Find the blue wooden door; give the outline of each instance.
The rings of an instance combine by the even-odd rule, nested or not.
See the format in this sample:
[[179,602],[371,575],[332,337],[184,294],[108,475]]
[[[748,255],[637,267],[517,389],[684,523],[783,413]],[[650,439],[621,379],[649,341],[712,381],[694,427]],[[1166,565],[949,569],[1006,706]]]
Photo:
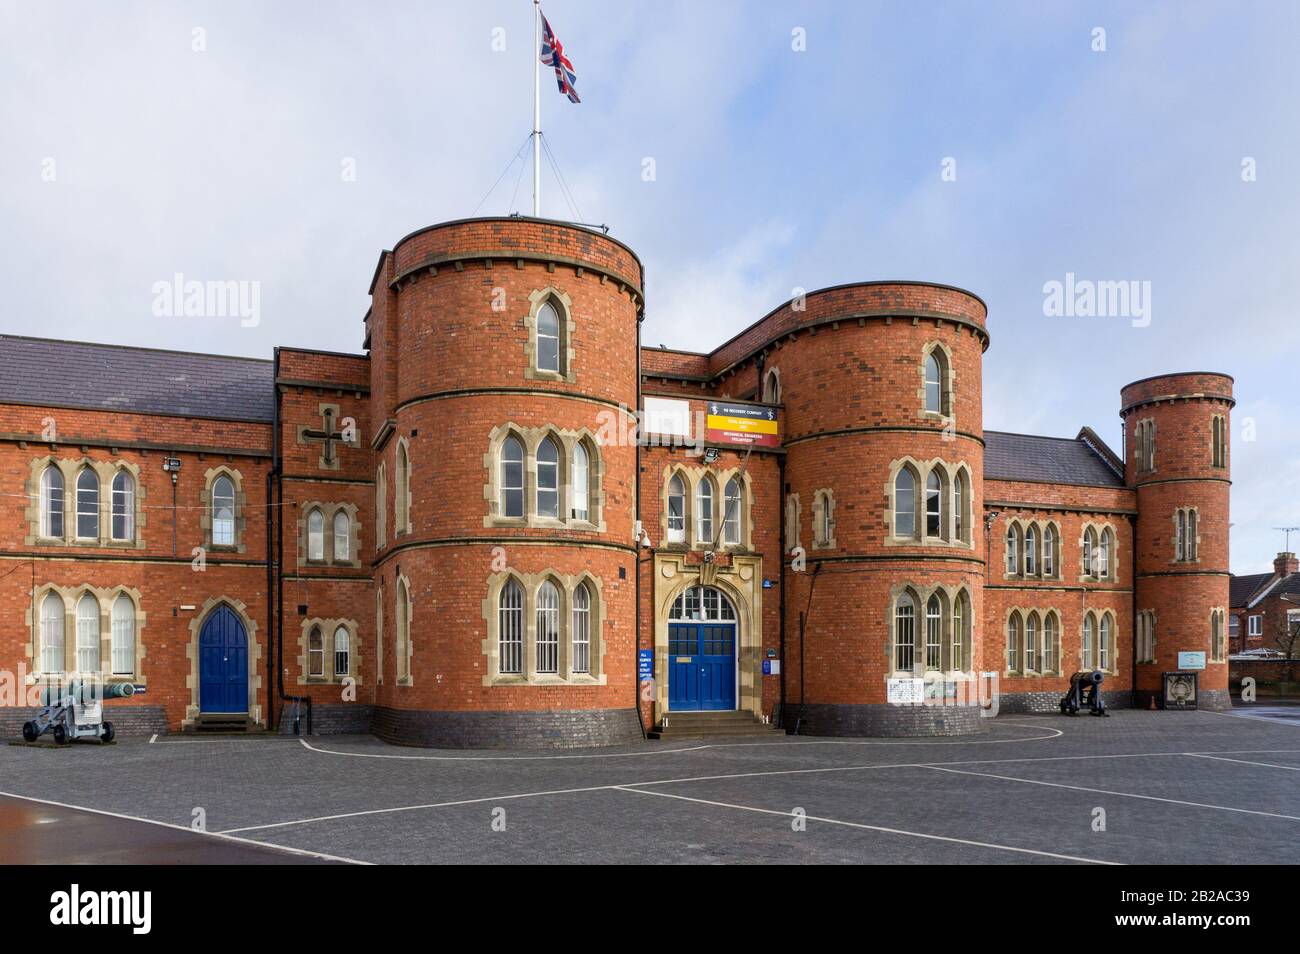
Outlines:
[[735,624],[731,622],[671,622],[669,626],[669,711],[714,711],[735,709]]
[[200,711],[207,713],[239,713],[248,711],[247,637],[242,623],[228,606],[220,606],[205,622],[200,635]]

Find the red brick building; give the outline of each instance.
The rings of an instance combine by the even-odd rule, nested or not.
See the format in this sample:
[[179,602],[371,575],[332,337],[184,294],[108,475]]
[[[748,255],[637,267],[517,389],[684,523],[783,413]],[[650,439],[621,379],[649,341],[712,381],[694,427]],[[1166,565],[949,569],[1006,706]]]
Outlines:
[[[634,252],[606,235],[559,222],[511,217],[450,222],[413,233],[379,256],[360,355],[280,348],[266,361],[13,337],[0,338],[0,444],[8,489],[0,506],[0,659],[20,691],[56,674],[88,670],[146,691],[108,704],[122,729],[161,731],[225,722],[286,727],[310,712],[315,731],[372,731],[391,741],[437,745],[578,745],[635,739],[675,711],[738,711],[825,734],[952,734],[979,730],[979,683],[997,684],[1000,710],[1052,710],[1076,669],[1103,668],[1111,703],[1143,702],[1183,650],[1205,651],[1201,705],[1226,705],[1229,377],[1176,373],[1132,383],[1120,392],[1126,439],[1122,460],[1086,427],[1073,440],[984,431],[981,358],[991,342],[981,299],[949,286],[903,282],[846,284],[794,298],[707,354],[641,347],[644,271]],[[11,692],[8,730],[26,718],[23,692]],[[895,704],[917,691],[927,704]]]
[[1230,652],[1237,653],[1253,650],[1272,650],[1286,655],[1287,649],[1286,635],[1300,622],[1300,562],[1293,552],[1277,553],[1272,573],[1232,576],[1230,583],[1230,615],[1229,620]]

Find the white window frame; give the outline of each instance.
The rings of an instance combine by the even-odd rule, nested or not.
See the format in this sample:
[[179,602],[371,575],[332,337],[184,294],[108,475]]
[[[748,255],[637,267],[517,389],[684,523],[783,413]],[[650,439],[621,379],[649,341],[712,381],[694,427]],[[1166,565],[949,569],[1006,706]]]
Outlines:
[[[539,518],[559,519],[561,515],[560,485],[562,452],[559,443],[548,435],[538,443],[535,463],[536,473],[535,512]],[[544,451],[554,452],[554,460],[543,460]],[[544,495],[546,495],[547,503],[543,504]]]
[[[537,371],[562,375],[564,362],[563,347],[563,317],[559,308],[555,305],[554,300],[549,298],[538,307],[536,315],[536,342],[535,365]],[[554,341],[554,367],[544,363],[544,342]],[[548,312],[554,319],[554,331],[544,330],[546,322],[545,316]]]
[[[333,635],[333,673],[336,678],[350,676],[351,650],[350,652],[351,635],[346,626],[338,625]],[[340,669],[340,660],[344,664]]]
[[498,672],[503,675],[524,675],[524,589],[516,580],[510,579],[503,586],[498,598]]
[[571,664],[572,672],[576,674],[589,674],[591,670],[590,661],[591,639],[591,598],[589,586],[584,582],[578,584],[573,593],[572,624],[572,655]]
[[558,587],[549,580],[544,580],[538,587],[536,598],[535,672],[541,675],[558,675],[560,671],[561,607],[562,601]]
[[[894,536],[898,538],[915,539],[917,528],[917,513],[916,496],[917,474],[909,467],[902,467],[894,477],[894,502],[893,525]],[[908,486],[905,493],[899,486],[905,479]],[[906,529],[901,529],[904,518],[907,523]]]
[[[332,521],[333,527],[333,560],[345,562],[350,560],[351,526],[351,518],[345,510],[340,510],[335,513]],[[342,521],[342,525],[340,529],[340,521]]]
[[571,471],[570,511],[571,519],[585,521],[590,521],[589,495],[590,483],[590,455],[584,443],[580,441],[574,445],[573,460]]
[[324,634],[320,624],[315,624],[309,628],[307,644],[307,674],[309,678],[325,678],[325,663]]
[[126,594],[119,594],[114,600],[111,610],[111,671],[114,676],[134,675],[135,662],[136,620],[135,604]]
[[[99,501],[101,491],[99,477],[92,468],[87,466],[82,468],[78,473],[75,483],[76,514],[74,531],[76,540],[98,540],[100,529]],[[91,533],[83,533],[83,517],[92,523]],[[93,486],[82,487],[82,477],[87,477]]]
[[61,597],[54,592],[50,592],[42,599],[40,613],[40,632],[41,636],[40,659],[41,671],[47,674],[64,672],[66,665],[65,649],[66,637],[66,607]]
[[[49,464],[42,473],[40,489],[40,531],[42,537],[53,539],[64,539],[66,526],[64,509],[66,501],[64,476],[57,466]],[[58,524],[56,533],[54,524]]]
[[[733,476],[727,482],[724,487],[723,538],[725,544],[732,545],[739,545],[741,541],[741,520],[742,498],[740,480]],[[826,505],[823,501],[823,519],[825,519]]]
[[97,601],[92,594],[86,593],[79,598],[76,608],[76,628],[77,632],[76,653],[76,670],[81,673],[100,673],[101,654],[100,647],[101,634],[100,629],[100,609]]
[[[500,455],[500,507],[502,516],[512,518],[524,518],[526,511],[526,494],[525,483],[526,456],[523,442],[514,434],[506,436],[502,443]],[[517,512],[512,512],[511,499],[518,501]],[[517,478],[512,477],[511,468],[516,469]],[[517,450],[517,457],[512,456],[512,452]],[[513,499],[511,494],[518,494]]]
[[895,672],[904,673],[914,673],[916,654],[916,610],[915,601],[910,593],[901,593],[896,597],[894,617],[893,664]]
[[[211,515],[212,519],[212,546],[235,546],[237,541],[236,536],[237,514],[236,505],[236,491],[234,481],[228,474],[222,473],[215,478],[212,484]],[[229,488],[229,495],[222,492],[223,484]]]
[[[129,541],[134,539],[134,515],[135,495],[134,478],[126,469],[119,469],[114,475],[111,485],[110,530],[110,538],[115,541]],[[118,523],[120,517],[122,524],[122,532],[118,534]]]
[[[686,499],[687,489],[685,480],[678,474],[673,474],[670,478],[667,490],[667,510],[666,514],[667,526],[667,543],[684,543],[686,539]],[[676,512],[674,512],[674,504],[676,500]]]
[[324,518],[324,513],[318,508],[312,508],[307,514],[307,557],[309,561],[321,562],[325,561]]
[[698,483],[696,490],[696,542],[706,546],[712,546],[714,524],[714,501],[715,495],[713,481],[707,476],[703,476]]
[[1263,636],[1263,615],[1248,615],[1248,636]]

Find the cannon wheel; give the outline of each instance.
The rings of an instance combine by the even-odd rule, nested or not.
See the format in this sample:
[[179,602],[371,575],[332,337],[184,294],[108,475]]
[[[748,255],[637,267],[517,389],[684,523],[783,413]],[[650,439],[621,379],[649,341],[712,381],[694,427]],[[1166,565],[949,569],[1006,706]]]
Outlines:
[[66,728],[62,725],[55,725],[52,732],[55,743],[61,745],[67,743],[67,735]]
[[22,730],[22,736],[25,742],[32,743],[37,739],[38,735],[35,724],[29,721],[24,723]]
[[101,741],[104,743],[111,743],[115,736],[115,730],[112,722],[107,721],[102,724],[102,730]]

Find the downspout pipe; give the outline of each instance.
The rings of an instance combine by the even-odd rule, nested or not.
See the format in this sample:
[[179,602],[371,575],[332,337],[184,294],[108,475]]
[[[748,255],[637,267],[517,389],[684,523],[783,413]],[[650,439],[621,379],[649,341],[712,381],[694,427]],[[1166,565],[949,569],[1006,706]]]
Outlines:
[[[268,607],[268,618],[274,613],[276,646],[275,653],[275,678],[282,716],[284,702],[305,703],[307,712],[307,733],[312,734],[312,699],[308,696],[286,695],[284,687],[283,642],[283,578],[284,522],[283,508],[283,466],[280,437],[282,400],[279,386],[280,350],[277,346],[274,352],[273,373],[275,388],[273,447],[273,466],[268,475],[268,491],[267,510],[268,530],[272,520],[276,529],[275,556],[274,565],[268,558],[268,583],[274,582],[274,601],[269,600],[272,588],[268,585],[268,602],[275,604]],[[271,490],[274,483],[275,501],[271,500]],[[268,551],[271,545],[268,532]]]
[[[633,670],[634,709],[643,740],[647,738],[647,731],[640,705],[641,700],[639,674],[639,662],[641,647],[641,538],[638,534],[633,543],[634,598],[635,602],[634,637],[636,651],[632,662]],[[634,504],[633,527],[636,527],[641,518],[641,457],[642,435],[639,415],[642,403],[642,366],[641,355],[643,311],[637,315],[636,336],[636,359],[635,406],[632,410],[637,416],[638,425],[634,454]]]

